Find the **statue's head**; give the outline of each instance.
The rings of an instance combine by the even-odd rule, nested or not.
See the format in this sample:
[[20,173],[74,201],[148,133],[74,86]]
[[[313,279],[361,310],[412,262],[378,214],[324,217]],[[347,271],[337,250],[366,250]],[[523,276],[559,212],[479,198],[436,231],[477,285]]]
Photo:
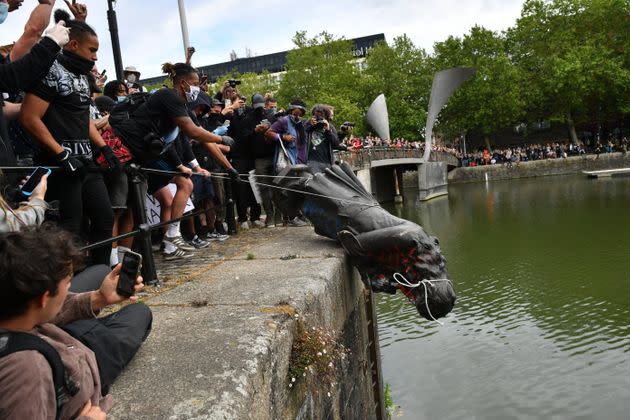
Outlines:
[[448,276],[445,265],[446,261],[440,250],[439,241],[434,237],[429,235],[418,225],[409,223],[409,228],[403,233],[392,238],[382,238],[393,245],[369,256],[363,261],[368,263],[365,272],[370,280],[374,290],[393,293],[397,288],[413,302],[421,316],[429,320],[437,319],[446,315],[451,311],[456,300],[456,295],[451,281]]
[[448,276],[445,265],[446,261],[441,252],[438,239],[422,231],[418,236],[417,245],[408,250],[408,257],[403,263],[404,271],[399,273],[405,278],[396,275],[394,279],[398,288],[414,303],[420,315],[429,320],[436,319],[446,316],[452,309],[456,300],[456,295],[451,281]]

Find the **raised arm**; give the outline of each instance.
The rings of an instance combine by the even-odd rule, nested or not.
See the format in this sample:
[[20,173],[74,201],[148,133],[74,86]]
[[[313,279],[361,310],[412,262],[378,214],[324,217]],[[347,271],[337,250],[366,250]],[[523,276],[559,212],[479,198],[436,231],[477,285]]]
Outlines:
[[56,0],[49,0],[49,3],[39,3],[34,9],[25,25],[23,34],[20,37],[15,43],[10,53],[10,58],[12,62],[24,57],[37,43],[40,39],[44,31],[48,26],[50,22],[50,18],[55,1]]

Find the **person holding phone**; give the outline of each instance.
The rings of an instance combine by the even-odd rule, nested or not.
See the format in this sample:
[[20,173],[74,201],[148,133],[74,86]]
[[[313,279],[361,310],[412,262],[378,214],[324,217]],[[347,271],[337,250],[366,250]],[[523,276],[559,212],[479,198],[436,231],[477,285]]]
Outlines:
[[[82,263],[82,254],[75,246],[69,233],[53,226],[28,228],[20,232],[0,233],[0,336],[5,344],[17,334],[31,334],[44,340],[60,357],[65,372],[63,405],[58,408],[51,365],[40,351],[15,351],[0,357],[0,417],[14,419],[48,419],[59,418],[63,420],[77,418],[105,419],[112,405],[112,396],[108,395],[109,387],[133,357],[150,332],[152,320],[151,309],[142,304],[131,304],[106,317],[96,318],[100,311],[108,306],[129,300],[133,303],[137,301],[136,293],[143,288],[142,277],[137,276],[129,298],[120,295],[117,291],[121,266],[117,266],[105,279],[98,290],[82,293],[70,293],[74,269]],[[32,260],[35,264],[24,264]]]
[[[48,175],[46,170],[46,172],[32,190],[27,190],[31,193],[25,196],[27,200],[22,202],[17,210],[12,209],[6,201],[0,195],[0,232],[18,231],[25,226],[38,225],[44,221],[45,215],[48,205],[44,199],[47,189],[47,183]],[[31,177],[27,177],[22,183],[23,185],[29,182]]]

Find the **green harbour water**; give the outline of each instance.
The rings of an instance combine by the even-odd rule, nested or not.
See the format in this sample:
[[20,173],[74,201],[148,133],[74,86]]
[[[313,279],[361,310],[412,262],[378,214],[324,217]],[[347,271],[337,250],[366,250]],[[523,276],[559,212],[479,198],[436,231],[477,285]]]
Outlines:
[[594,180],[581,176],[552,177],[449,186],[449,196],[418,204],[412,190],[405,190],[405,204],[385,206],[395,215],[414,221],[439,238],[458,297],[454,310],[443,320],[444,326],[420,318],[414,306],[401,295],[378,295],[378,314],[384,381],[390,384],[394,404],[399,407],[393,418],[415,419],[630,419],[630,178]]

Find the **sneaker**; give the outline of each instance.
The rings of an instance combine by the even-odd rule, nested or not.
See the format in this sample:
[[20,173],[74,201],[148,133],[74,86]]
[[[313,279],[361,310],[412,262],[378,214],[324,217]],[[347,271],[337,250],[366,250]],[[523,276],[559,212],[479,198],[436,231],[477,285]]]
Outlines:
[[197,235],[195,235],[191,240],[187,242],[195,248],[197,249],[201,249],[205,248],[209,246],[209,242],[206,241],[202,239]]
[[178,236],[171,238],[165,236],[164,238],[164,242],[168,242],[179,248],[184,251],[193,251],[197,248],[189,244],[180,236]]
[[240,228],[243,230],[248,230],[250,227],[248,222],[246,221],[245,221],[241,223]]
[[301,220],[300,218],[296,217],[288,221],[288,226],[293,227],[300,227],[307,226],[308,224],[308,223]]
[[193,255],[193,254],[185,251],[180,248],[176,248],[173,252],[168,253],[165,249],[163,252],[164,260],[168,261],[180,259],[188,259],[194,256]]
[[226,240],[230,237],[229,235],[225,235],[217,232],[211,232],[213,233],[208,233],[205,238],[208,241],[217,241],[222,242]]
[[265,226],[260,220],[256,220],[252,222],[253,227],[260,228],[266,227]]

